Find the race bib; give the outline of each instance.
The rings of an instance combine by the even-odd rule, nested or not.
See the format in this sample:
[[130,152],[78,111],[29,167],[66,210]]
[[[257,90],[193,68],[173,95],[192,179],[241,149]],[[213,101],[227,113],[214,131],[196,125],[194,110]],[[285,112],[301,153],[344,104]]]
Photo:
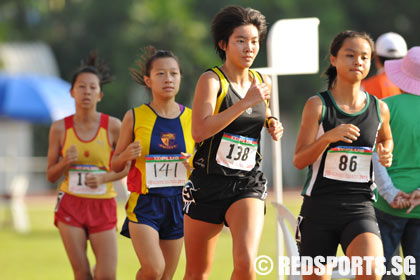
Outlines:
[[341,181],[356,182],[370,182],[370,172],[372,153],[372,148],[366,147],[339,146],[329,150],[326,157],[323,176],[327,178]]
[[95,174],[106,173],[106,170],[100,169],[99,167],[92,165],[72,165],[69,170],[69,191],[75,194],[99,195],[106,194],[106,184],[99,185],[97,188],[91,188],[85,185],[85,179],[87,174]]
[[258,147],[258,143],[256,139],[232,134],[224,133],[219,146],[216,156],[216,160],[219,165],[234,169],[249,171],[253,169],[255,165],[256,161],[256,155]]
[[187,181],[187,170],[182,162],[188,158],[180,154],[173,154],[169,155],[146,155],[146,183],[148,188],[168,187],[177,186],[184,186]]

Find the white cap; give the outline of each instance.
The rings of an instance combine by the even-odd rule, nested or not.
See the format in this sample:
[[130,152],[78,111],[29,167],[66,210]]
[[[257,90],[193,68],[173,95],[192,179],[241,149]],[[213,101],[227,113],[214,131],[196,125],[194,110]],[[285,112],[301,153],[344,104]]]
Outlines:
[[397,33],[391,32],[380,35],[376,41],[376,54],[383,57],[390,58],[400,58],[404,57],[407,53],[407,45],[403,37]]

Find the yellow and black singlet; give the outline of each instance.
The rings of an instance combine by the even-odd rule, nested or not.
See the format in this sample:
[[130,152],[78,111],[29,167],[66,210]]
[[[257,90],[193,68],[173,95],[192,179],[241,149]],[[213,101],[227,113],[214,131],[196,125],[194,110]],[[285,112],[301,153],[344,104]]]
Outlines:
[[[259,151],[260,135],[262,129],[266,118],[266,102],[261,102],[249,108],[224,129],[218,133],[198,144],[197,150],[193,160],[194,168],[199,172],[205,171],[208,174],[217,174],[229,176],[247,177],[250,172],[255,171],[259,166],[262,158]],[[231,85],[229,80],[219,67],[214,67],[208,71],[212,71],[218,75],[220,82],[220,89],[217,95],[217,100],[214,114],[218,114],[242,99]],[[253,70],[249,70],[254,79],[257,79],[257,83],[264,83],[263,78],[259,73]]]

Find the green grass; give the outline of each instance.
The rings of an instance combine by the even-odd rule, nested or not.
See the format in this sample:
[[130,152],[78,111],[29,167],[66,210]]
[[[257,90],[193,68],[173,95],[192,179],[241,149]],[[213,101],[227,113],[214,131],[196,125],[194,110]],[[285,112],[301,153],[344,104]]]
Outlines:
[[[7,210],[0,211],[0,279],[11,280],[29,279],[33,280],[66,279],[73,279],[73,274],[57,229],[53,226],[53,212],[55,201],[54,196],[44,198],[29,198],[27,203],[31,226],[31,231],[26,234],[19,234],[14,231],[11,225],[10,214]],[[215,258],[210,279],[229,279],[232,271],[232,244],[229,230],[223,230],[218,240]],[[118,260],[117,279],[134,279],[139,266],[137,258],[132,247],[131,240],[118,234]],[[276,251],[276,229],[274,209],[268,198],[264,229],[258,255],[267,255],[275,261]],[[300,197],[294,194],[285,195],[285,204],[295,215],[298,213],[301,201]],[[174,279],[182,279],[185,267],[185,255],[183,250]],[[124,202],[120,202],[118,212],[120,228],[125,217],[124,208]],[[276,278],[275,268],[268,276],[257,276],[257,279],[271,280]],[[94,257],[89,247],[89,258],[92,266],[94,263]]]

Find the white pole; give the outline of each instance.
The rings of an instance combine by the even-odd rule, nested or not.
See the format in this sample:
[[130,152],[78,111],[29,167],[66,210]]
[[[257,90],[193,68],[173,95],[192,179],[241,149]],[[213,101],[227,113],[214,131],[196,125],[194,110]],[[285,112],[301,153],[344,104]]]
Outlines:
[[[271,141],[272,166],[273,189],[275,194],[275,198],[274,202],[282,204],[283,200],[282,168],[281,155],[281,139],[278,141]],[[281,122],[280,117],[279,98],[277,74],[270,66],[272,63],[272,58],[270,54],[270,45],[268,42],[268,63],[269,67],[263,68],[257,68],[253,69],[256,70],[271,77],[271,94],[270,103],[271,115],[277,117]],[[276,254],[277,264],[281,263],[280,262],[280,258],[284,255],[284,242],[282,229],[278,221],[277,212],[277,208],[275,209],[276,225],[276,239],[277,249]],[[278,264],[277,274],[277,279],[281,280],[285,279],[282,271],[280,271],[280,266]]]
[[[319,65],[318,60],[318,31],[319,19],[315,18],[308,18],[304,19],[291,19],[279,20],[273,25],[268,34],[267,43],[267,49],[268,67],[257,69],[263,73],[271,76],[272,82],[272,92],[270,102],[271,112],[273,116],[280,118],[278,82],[277,75],[291,75],[317,73]],[[273,165],[272,163],[273,186],[275,193],[275,203],[283,204],[283,189],[281,151],[281,141],[272,141],[272,149]],[[276,209],[277,239],[277,279],[284,280],[283,271],[280,271],[280,265],[281,258],[284,254],[284,244],[283,233],[277,215],[277,209]]]
[[[281,140],[277,141],[272,141],[272,147],[273,163],[272,167],[273,171],[273,185],[275,193],[275,202],[279,203],[283,203],[282,165],[281,156]],[[272,93],[270,101],[272,114],[280,119],[279,99],[278,94],[278,86],[277,75],[272,74]],[[276,221],[277,229],[277,264],[281,263],[280,262],[280,257],[284,255],[284,250],[283,235],[282,230],[279,223]],[[284,280],[284,276],[280,270],[280,264],[277,267],[277,279]],[[276,212],[276,218],[277,216],[277,210]]]
[[[273,71],[274,63],[275,65],[274,57],[276,41],[274,31],[268,35],[267,46],[267,58],[268,66],[271,70],[272,90],[271,92],[270,105],[272,115],[276,117],[281,121],[280,114],[278,82],[278,74]],[[278,141],[272,141],[272,157],[273,163],[272,167],[273,185],[275,196],[275,202],[283,204],[283,184],[282,177],[281,144],[281,139]],[[284,280],[283,270],[281,272],[280,265],[281,258],[284,254],[284,239],[282,229],[278,220],[276,207],[276,232],[277,254],[276,253],[277,261],[277,280]]]

